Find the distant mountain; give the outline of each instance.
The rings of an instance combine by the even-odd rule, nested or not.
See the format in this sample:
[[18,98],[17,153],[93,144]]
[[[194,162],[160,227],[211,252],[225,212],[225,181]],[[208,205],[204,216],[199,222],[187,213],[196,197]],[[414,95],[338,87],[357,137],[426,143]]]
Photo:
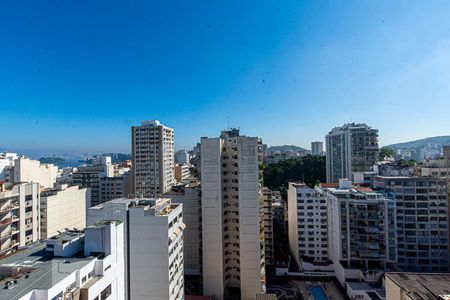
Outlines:
[[281,145],[279,146],[271,146],[266,150],[274,152],[276,151],[285,152],[296,152],[309,151],[309,150],[293,145]]
[[62,158],[56,157],[42,157],[39,159],[40,163],[47,164],[62,165],[66,163],[66,160]]
[[388,145],[384,147],[386,147],[394,149],[404,149],[417,148],[421,148],[426,147],[431,144],[435,144],[436,148],[440,148],[445,145],[450,145],[450,136],[436,136],[438,137],[433,137],[416,140],[407,142],[400,143]]

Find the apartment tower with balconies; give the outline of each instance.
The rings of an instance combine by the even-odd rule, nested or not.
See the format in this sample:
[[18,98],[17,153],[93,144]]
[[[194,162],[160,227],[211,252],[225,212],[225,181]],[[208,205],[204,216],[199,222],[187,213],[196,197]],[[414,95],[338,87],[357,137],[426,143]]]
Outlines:
[[238,294],[242,300],[255,299],[256,295],[264,291],[265,283],[264,238],[264,228],[260,213],[262,197],[260,191],[261,183],[260,164],[262,160],[262,147],[261,140],[256,137],[240,136],[238,128],[223,132],[219,138],[201,138],[202,208],[203,267],[204,295],[212,295],[219,300],[228,298],[233,294]]
[[157,120],[142,121],[141,126],[132,126],[132,183],[134,191],[136,197],[156,197],[168,192],[175,183],[174,172],[174,131],[173,129],[163,125]]

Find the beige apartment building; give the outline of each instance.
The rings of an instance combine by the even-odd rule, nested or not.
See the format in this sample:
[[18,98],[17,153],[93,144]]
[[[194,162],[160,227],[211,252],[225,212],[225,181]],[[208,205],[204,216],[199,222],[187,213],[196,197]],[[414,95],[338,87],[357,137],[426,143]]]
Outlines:
[[264,242],[264,229],[260,214],[260,166],[262,147],[260,138],[241,136],[238,129],[233,129],[229,131],[223,131],[219,138],[201,138],[202,213],[203,269],[203,281],[204,295],[214,296],[218,300],[229,298],[240,294],[240,299],[244,300],[255,299],[256,295],[264,291],[265,287]]
[[41,210],[40,214],[41,220],[41,238],[46,239],[59,234],[59,232],[63,232],[67,229],[72,230],[76,229],[79,230],[83,229],[86,225],[86,204],[90,202],[90,188],[81,188],[78,186],[69,186],[66,184],[59,184],[56,188],[48,189],[42,191],[40,200]]

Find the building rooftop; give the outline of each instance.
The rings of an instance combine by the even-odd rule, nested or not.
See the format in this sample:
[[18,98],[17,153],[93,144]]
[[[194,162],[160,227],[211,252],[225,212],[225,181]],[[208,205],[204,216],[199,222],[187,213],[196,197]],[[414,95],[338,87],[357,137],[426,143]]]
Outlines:
[[134,208],[138,207],[143,208],[147,210],[153,210],[155,216],[166,216],[170,214],[170,212],[180,206],[181,204],[171,202],[172,198],[138,198],[130,199],[122,198],[118,198],[107,202],[99,204],[88,209],[90,210],[103,209],[105,205],[112,204],[126,204],[127,208]]
[[[55,257],[50,253],[45,251],[45,243],[41,242],[27,249],[18,252],[10,256],[0,260],[0,299],[7,299],[14,300],[19,299],[33,290],[43,290],[48,289],[65,278],[71,273],[83,267],[93,260],[93,257],[83,257],[82,253],[76,257]],[[5,288],[6,284],[10,287]]]
[[338,127],[334,127],[328,134],[329,135],[337,133],[342,131],[351,130],[361,129],[375,131],[373,132],[378,132],[378,130],[371,127],[364,123],[347,123],[342,126]]
[[418,300],[441,299],[446,299],[442,296],[446,296],[450,295],[450,274],[442,273],[402,273],[388,272],[385,276],[394,282],[398,286],[405,291],[405,292],[411,299]]

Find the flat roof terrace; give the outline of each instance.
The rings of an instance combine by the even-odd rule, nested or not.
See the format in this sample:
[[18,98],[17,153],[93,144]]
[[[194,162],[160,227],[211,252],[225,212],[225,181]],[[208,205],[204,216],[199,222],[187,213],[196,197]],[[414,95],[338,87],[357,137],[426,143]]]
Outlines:
[[41,242],[29,248],[21,251],[15,254],[0,260],[0,299],[6,299],[15,300],[19,299],[33,290],[47,290],[78,269],[82,268],[94,259],[94,257],[83,257],[80,252],[80,256],[68,258],[62,257],[54,257],[53,254],[45,251],[45,243]]

